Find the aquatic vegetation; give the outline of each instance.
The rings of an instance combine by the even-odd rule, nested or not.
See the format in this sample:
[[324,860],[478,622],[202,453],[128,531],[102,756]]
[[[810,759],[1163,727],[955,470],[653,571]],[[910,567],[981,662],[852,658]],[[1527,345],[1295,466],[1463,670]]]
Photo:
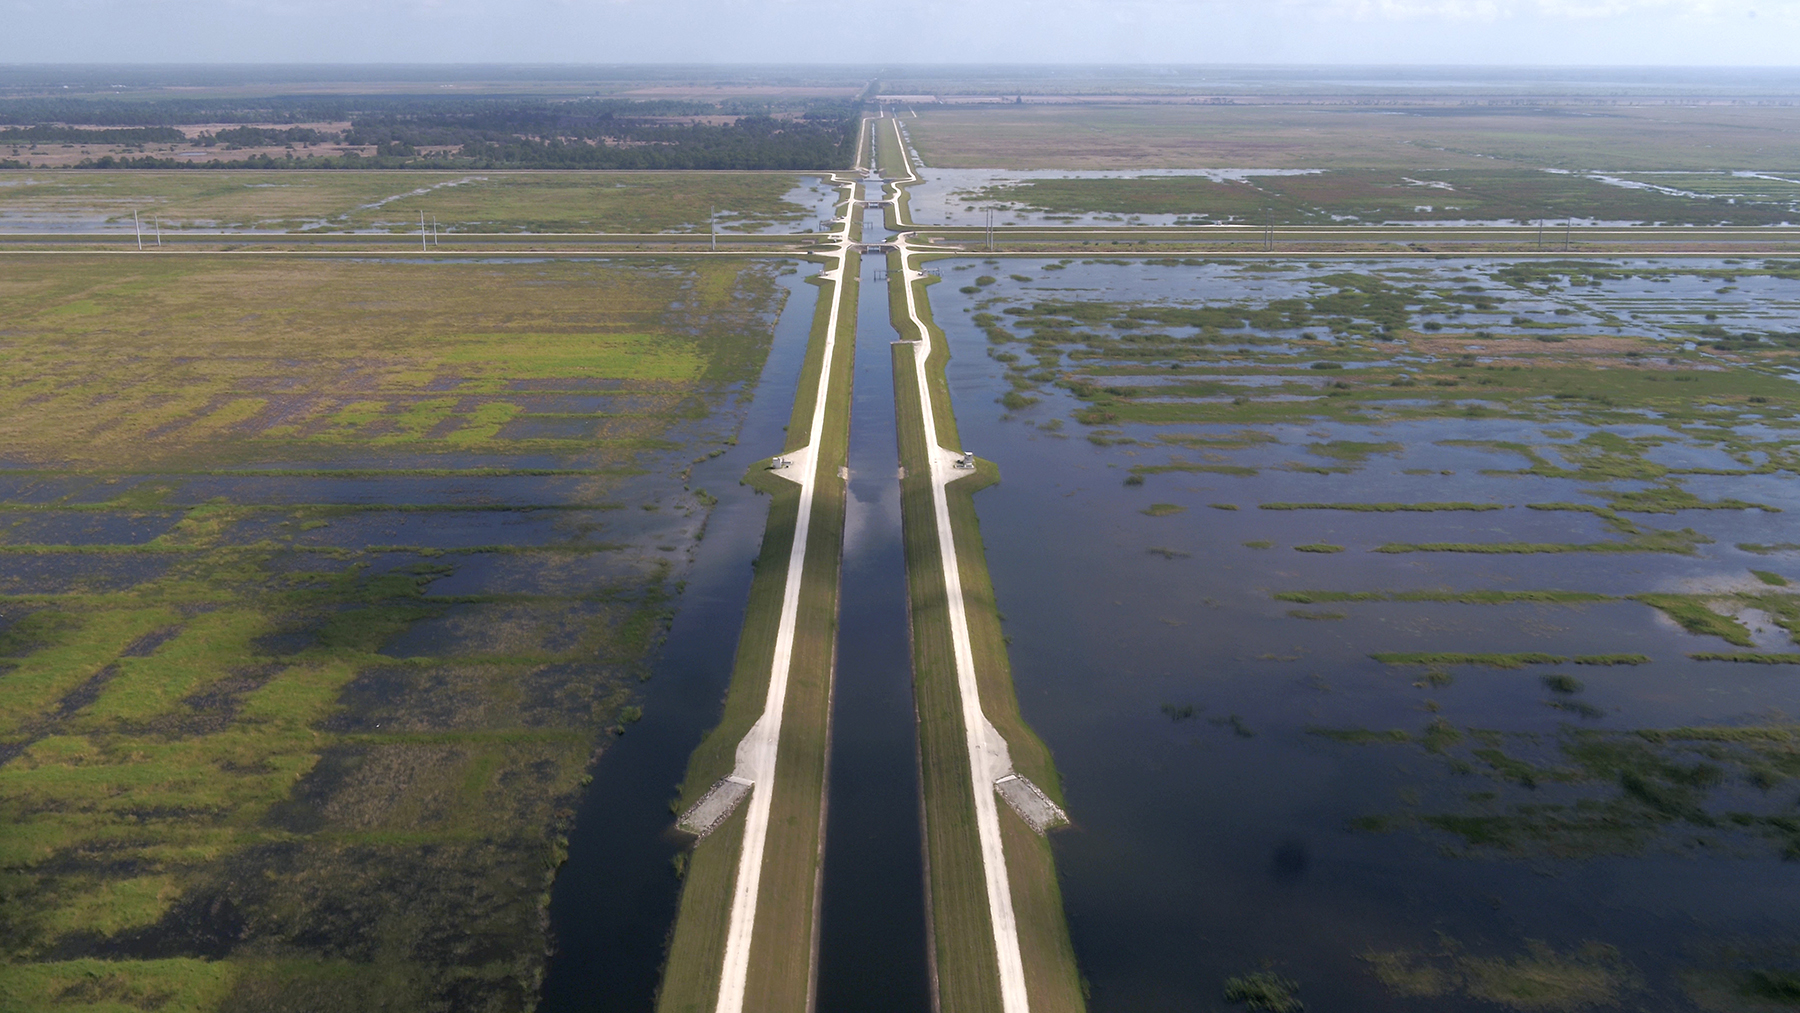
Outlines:
[[1782,575],[1769,571],[1751,569],[1751,574],[1756,577],[1764,584],[1777,587],[1789,587],[1790,581]]
[[1574,663],[1580,665],[1605,666],[1628,665],[1634,666],[1648,664],[1651,660],[1648,656],[1641,654],[1604,654],[1600,655],[1578,655],[1573,658]]
[[1568,952],[1561,952],[1542,942],[1528,939],[1524,953],[1513,956],[1476,956],[1467,952],[1462,944],[1446,936],[1435,950],[1370,951],[1362,956],[1375,976],[1395,997],[1430,998],[1460,995],[1516,1010],[1573,1011],[1613,1005],[1639,985],[1639,979],[1614,946],[1589,941]]
[[1306,1008],[1297,995],[1299,983],[1266,970],[1227,979],[1224,989],[1224,996],[1227,1001],[1244,1004],[1246,1009],[1268,1011],[1272,1013],[1300,1013]]
[[1721,661],[1743,663],[1772,665],[1787,664],[1800,664],[1800,653],[1739,653],[1697,652],[1688,655],[1691,659],[1703,661]]
[[1755,645],[1749,631],[1737,619],[1720,614],[1708,607],[1706,597],[1690,595],[1660,594],[1639,594],[1632,597],[1659,610],[1691,633],[1717,636],[1735,645],[1749,647]]
[[1564,674],[1552,674],[1543,676],[1541,680],[1545,687],[1552,692],[1562,694],[1572,694],[1581,692],[1584,688],[1583,684],[1572,676]]
[[1307,590],[1277,592],[1272,596],[1277,600],[1307,604],[1321,602],[1354,601],[1369,602],[1440,602],[1470,604],[1505,604],[1519,602],[1574,604],[1619,600],[1614,596],[1589,592],[1476,590],[1468,591],[1425,591],[1403,592]]
[[1370,654],[1371,658],[1385,664],[1434,665],[1471,665],[1507,669],[1516,669],[1531,665],[1565,663],[1568,659],[1562,656],[1534,652],[1516,653],[1399,652]]
[[1305,732],[1310,735],[1342,742],[1362,744],[1373,743],[1403,744],[1412,740],[1409,734],[1402,730],[1338,729],[1340,728],[1308,727]]
[[1185,512],[1187,508],[1179,504],[1167,503],[1154,503],[1139,512],[1152,517],[1163,517]]
[[1345,552],[1345,547],[1324,543],[1310,543],[1293,546],[1295,551],[1310,553],[1331,554]]
[[1580,543],[1540,543],[1518,542],[1468,543],[1386,543],[1370,551],[1384,553],[1440,552],[1486,554],[1629,553],[1667,553],[1683,555],[1695,555],[1698,546],[1712,543],[1712,539],[1690,529],[1675,531],[1654,531],[1635,534],[1627,540]]
[[1508,509],[1506,504],[1481,504],[1461,502],[1441,503],[1288,503],[1276,502],[1259,504],[1259,509],[1281,511],[1310,510],[1329,510],[1353,512],[1389,513],[1396,512],[1480,512]]
[[1294,609],[1286,612],[1289,617],[1310,620],[1341,620],[1347,618],[1346,613]]

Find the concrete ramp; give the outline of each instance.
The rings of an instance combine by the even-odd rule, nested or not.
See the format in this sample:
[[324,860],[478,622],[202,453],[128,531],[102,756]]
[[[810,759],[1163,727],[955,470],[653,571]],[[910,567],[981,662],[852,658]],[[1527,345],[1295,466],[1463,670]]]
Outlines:
[[707,836],[730,816],[740,802],[751,793],[753,781],[733,776],[729,776],[718,781],[688,810],[677,821],[678,829],[694,834],[701,838]]
[[994,788],[1003,800],[1040,835],[1044,834],[1048,829],[1069,824],[1066,813],[1028,779],[1019,774],[1009,774],[996,780]]

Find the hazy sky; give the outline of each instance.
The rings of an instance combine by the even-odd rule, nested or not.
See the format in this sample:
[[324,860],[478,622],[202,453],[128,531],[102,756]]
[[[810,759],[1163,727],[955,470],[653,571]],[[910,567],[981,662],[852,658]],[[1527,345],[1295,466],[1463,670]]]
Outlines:
[[1800,63],[1800,0],[1049,0],[912,0],[897,4],[829,4],[808,0],[0,0],[0,62],[791,62],[1017,62],[1649,64],[1793,66]]

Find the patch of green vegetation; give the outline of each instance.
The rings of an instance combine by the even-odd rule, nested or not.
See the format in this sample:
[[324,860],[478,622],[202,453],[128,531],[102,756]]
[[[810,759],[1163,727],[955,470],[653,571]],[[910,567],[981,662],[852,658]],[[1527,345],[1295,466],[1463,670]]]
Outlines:
[[1275,545],[1274,541],[1264,540],[1254,540],[1241,543],[1245,547],[1253,549],[1272,549]]
[[1651,659],[1644,654],[1622,653],[1621,654],[1579,655],[1573,658],[1574,663],[1580,665],[1606,666],[1627,665],[1641,665],[1650,663]]
[[1695,556],[1698,546],[1711,543],[1712,539],[1690,529],[1676,531],[1656,531],[1635,535],[1628,540],[1581,543],[1539,543],[1517,542],[1461,543],[1386,543],[1371,550],[1382,553],[1445,552],[1450,553],[1495,554],[1627,553],[1665,553]]
[[1243,1004],[1248,1010],[1260,1010],[1272,1013],[1302,1013],[1306,1006],[1296,995],[1299,983],[1271,972],[1263,971],[1227,979],[1224,989],[1224,996],[1227,1001]]
[[1476,512],[1494,511],[1507,509],[1506,504],[1481,504],[1464,502],[1420,503],[1295,503],[1275,502],[1259,504],[1259,509],[1281,511],[1310,510],[1322,510],[1387,513],[1394,512],[1455,512],[1459,511]]
[[1170,503],[1155,503],[1139,512],[1154,517],[1163,517],[1185,512],[1187,508],[1181,505]]
[[1294,609],[1286,612],[1289,617],[1310,620],[1342,620],[1347,618],[1347,614],[1336,612],[1314,611]]
[[1527,941],[1526,952],[1512,957],[1472,955],[1446,936],[1435,951],[1372,951],[1363,955],[1377,979],[1397,998],[1433,998],[1461,996],[1519,1011],[1575,1011],[1615,1005],[1628,993],[1639,987],[1639,980],[1613,946],[1589,942],[1564,954],[1536,940]]
[[1253,476],[1258,474],[1258,469],[1244,466],[1176,461],[1161,465],[1140,465],[1131,467],[1131,479],[1136,479],[1135,484],[1142,484],[1144,475],[1168,473],[1208,473],[1241,476]]
[[1400,729],[1384,730],[1376,730],[1357,728],[1332,728],[1309,726],[1306,730],[1307,734],[1337,741],[1358,744],[1404,744],[1412,740],[1409,734]]
[[1278,592],[1273,596],[1276,600],[1289,601],[1303,604],[1344,601],[1391,602],[1441,602],[1471,604],[1505,604],[1519,602],[1573,604],[1619,600],[1614,596],[1589,592],[1480,590],[1472,591],[1423,591],[1401,592],[1307,590]]
[[1735,618],[1719,614],[1707,606],[1708,599],[1702,596],[1670,594],[1639,594],[1630,597],[1659,610],[1691,633],[1720,637],[1730,643],[1746,647],[1754,646],[1754,642],[1748,629]]
[[1743,653],[1697,652],[1687,655],[1691,659],[1703,661],[1719,661],[1741,663],[1771,665],[1800,664],[1800,653]]
[[1329,554],[1345,552],[1345,547],[1324,543],[1311,543],[1293,546],[1295,551],[1311,553]]
[[1800,543],[1777,543],[1773,544],[1737,543],[1736,548],[1742,551],[1760,555],[1771,555],[1784,552],[1793,552],[1800,551]]
[[1579,693],[1584,689],[1584,685],[1575,677],[1564,674],[1559,673],[1542,676],[1541,681],[1546,688],[1552,692],[1565,695]]
[[1564,663],[1570,659],[1562,656],[1534,652],[1514,653],[1403,652],[1383,652],[1369,655],[1375,660],[1385,664],[1406,665],[1473,665],[1505,669],[1516,669],[1531,665]]
[[1753,569],[1749,571],[1763,583],[1770,586],[1781,587],[1789,586],[1789,580],[1782,575],[1769,571]]

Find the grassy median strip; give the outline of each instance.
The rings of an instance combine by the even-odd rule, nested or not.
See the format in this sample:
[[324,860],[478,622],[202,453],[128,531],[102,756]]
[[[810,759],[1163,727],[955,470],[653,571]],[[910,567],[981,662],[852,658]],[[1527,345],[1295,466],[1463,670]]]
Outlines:
[[[998,1011],[1000,1007],[996,962],[972,792],[992,787],[972,785],[933,504],[927,445],[911,346],[897,345],[894,352],[897,418],[901,459],[906,471],[902,494],[930,879],[929,886],[940,1009]],[[1020,716],[972,496],[998,479],[998,468],[983,460],[974,474],[946,488],[983,712],[1008,742],[1015,769],[1062,803],[1059,782],[1049,752]],[[1049,845],[1004,805],[1000,807],[1002,835],[1028,991],[1033,1010],[1081,1010],[1084,1005]],[[949,352],[939,337],[926,364],[942,445],[959,446],[942,369]],[[910,335],[902,288],[890,288],[896,326]]]
[[[794,641],[747,988],[746,1010],[805,1009],[814,979],[814,922],[845,494],[838,470],[846,460],[856,301],[853,287],[842,298],[823,436],[813,461],[822,476],[816,486]],[[734,768],[736,747],[764,711],[800,502],[800,486],[763,470],[759,463],[745,481],[773,496],[762,548],[758,556],[724,714],[692,756],[676,807],[685,809]],[[697,845],[691,856],[658,1004],[661,1013],[710,1010],[716,1000],[734,883],[743,841],[743,807],[726,824]],[[807,444],[822,362],[831,299],[821,297],[784,448],[792,451]],[[860,267],[852,253],[844,275],[852,278]]]

